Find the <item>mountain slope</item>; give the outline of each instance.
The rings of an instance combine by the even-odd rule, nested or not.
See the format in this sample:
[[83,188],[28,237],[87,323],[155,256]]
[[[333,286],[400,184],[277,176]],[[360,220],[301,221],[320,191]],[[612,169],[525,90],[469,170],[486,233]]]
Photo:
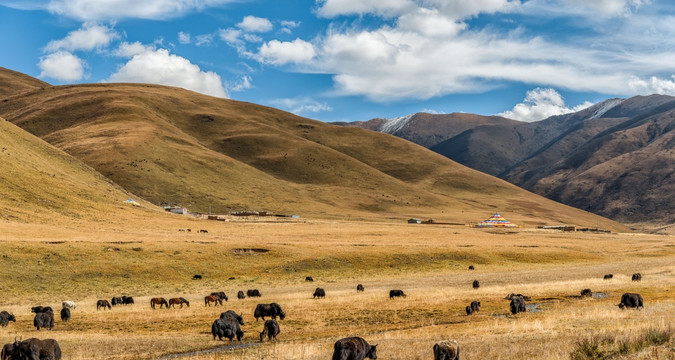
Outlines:
[[[476,126],[429,148],[434,151],[469,167],[497,176],[519,186],[558,201],[624,222],[653,222],[659,224],[674,222],[675,202],[671,196],[673,183],[672,176],[675,160],[672,152],[670,115],[671,103],[675,98],[661,95],[635,97],[628,99],[610,99],[578,112],[554,117],[533,123],[501,122]],[[424,143],[417,138],[403,133],[396,134],[409,140]]]
[[119,215],[130,216],[141,216],[148,211],[127,206],[123,202],[132,196],[86,165],[0,117],[0,185],[0,219],[7,220],[38,222],[46,222],[63,221],[69,219],[87,218],[93,220],[109,219]]
[[274,109],[252,104],[210,97],[175,88],[149,85],[117,84],[94,84],[53,87],[16,96],[0,104],[0,114],[26,130],[41,137],[83,161],[128,190],[153,202],[179,203],[195,211],[222,213],[229,210],[258,209],[327,217],[424,216],[470,222],[483,218],[497,209],[515,221],[531,223],[562,222],[624,229],[618,224],[541,198],[505,182],[464,167],[426,149],[392,136],[350,127],[341,127],[307,119]]
[[655,107],[650,107],[640,114],[599,133],[587,141],[558,157],[556,161],[550,162],[554,157],[545,151],[534,155],[505,174],[504,178],[516,182],[521,181],[522,186],[553,199],[625,222],[646,222],[675,223],[675,98],[672,101]]
[[7,97],[29,91],[45,88],[51,86],[47,83],[24,74],[0,67],[0,100]]

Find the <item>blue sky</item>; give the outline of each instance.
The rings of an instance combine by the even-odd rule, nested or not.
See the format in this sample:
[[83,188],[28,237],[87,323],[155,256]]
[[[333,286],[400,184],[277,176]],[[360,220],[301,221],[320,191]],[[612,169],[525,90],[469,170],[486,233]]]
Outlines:
[[202,93],[271,106],[321,121],[354,121],[380,117],[391,118],[421,111],[436,113],[467,112],[486,115],[497,114],[526,121],[539,120],[549,116],[577,110],[606,99],[656,93],[675,95],[675,6],[671,0],[239,0],[0,0],[0,65],[39,78],[54,85],[99,82],[145,82],[178,86]]

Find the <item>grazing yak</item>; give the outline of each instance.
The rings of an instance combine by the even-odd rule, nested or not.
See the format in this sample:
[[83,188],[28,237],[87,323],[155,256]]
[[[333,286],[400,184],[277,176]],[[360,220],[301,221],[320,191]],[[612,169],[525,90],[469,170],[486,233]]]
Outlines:
[[212,333],[214,341],[217,336],[220,341],[224,338],[228,338],[231,342],[236,335],[237,341],[241,341],[244,334],[236,320],[233,320],[228,318],[224,319],[220,318],[216,319],[212,325]]
[[150,300],[150,304],[152,309],[155,309],[157,304],[161,305],[160,306],[160,310],[163,306],[166,306],[167,310],[169,307],[169,305],[166,299],[162,297],[158,297],[160,298],[153,298]]
[[73,301],[63,301],[62,303],[62,307],[65,308],[67,308],[75,310],[76,308],[76,303]]
[[244,325],[243,316],[243,314],[238,314],[234,311],[233,310],[229,310],[220,314],[220,319],[232,319],[236,321],[241,325]]
[[613,274],[607,274],[605,275],[604,275],[603,279],[605,280],[609,280],[613,278]]
[[218,297],[221,301],[221,305],[222,304],[222,300],[228,301],[228,298],[225,292],[219,291],[221,292],[213,292],[209,295],[214,295]]
[[472,284],[473,288],[476,289],[480,287],[480,284],[478,280],[474,280]]
[[313,282],[314,280],[311,276],[307,276],[305,279],[306,282]]
[[279,304],[275,303],[271,303],[269,304],[258,304],[255,309],[254,314],[256,321],[261,317],[264,321],[266,316],[275,319],[278,315],[282,321],[284,320],[286,315]]
[[71,318],[71,313],[69,308],[67,308],[63,307],[60,313],[61,320],[64,322],[68,322]]
[[358,292],[363,292],[364,290],[364,286],[362,284],[358,284],[356,290]]
[[49,329],[50,330],[53,328],[54,324],[54,313],[52,312],[43,312],[41,313],[36,313],[33,323],[37,330],[40,330],[40,328],[44,327]]
[[263,330],[260,334],[260,342],[263,342],[263,337],[265,333],[267,333],[268,339],[268,341],[276,341],[276,336],[280,333],[280,329],[278,324],[276,320],[272,319],[270,320],[266,320]]
[[362,360],[366,358],[377,359],[377,345],[369,345],[367,341],[359,337],[348,337],[336,341],[334,345],[334,350],[332,360]]
[[460,349],[457,341],[453,340],[444,340],[436,343],[433,347],[434,356],[434,360],[459,360]]
[[192,279],[195,280],[200,280],[202,279],[202,275],[198,274],[195,274]]
[[247,296],[250,297],[261,297],[261,294],[259,290],[257,289],[251,289],[247,290]]
[[47,307],[40,306],[36,306],[31,308],[31,312],[36,313],[49,312],[53,312],[53,310],[51,307],[47,306]]
[[617,306],[622,309],[626,308],[626,307],[639,309],[640,307],[644,308],[644,304],[643,299],[641,295],[637,293],[624,293],[621,298],[621,302]]
[[123,304],[122,299],[121,297],[113,297],[111,300],[111,305],[114,306]]
[[634,273],[632,276],[632,281],[641,281],[642,277],[643,276],[639,273]]
[[124,305],[133,304],[134,304],[134,300],[133,297],[129,296],[122,296],[122,301]]
[[246,297],[246,296],[243,291],[239,290],[241,291],[238,291],[237,296],[238,299],[245,299]]
[[465,310],[466,310],[467,315],[470,315],[474,313],[475,312],[479,311],[481,305],[479,301],[472,301],[469,306],[467,306]]
[[581,297],[592,297],[592,293],[591,289],[587,288],[586,289],[582,289],[580,293],[581,295]]
[[510,304],[510,309],[511,313],[515,315],[516,314],[520,312],[526,312],[525,300],[523,296],[514,296],[511,301]]
[[56,340],[50,339],[41,340],[34,338],[30,338],[22,341],[15,340],[14,344],[7,344],[4,346],[0,355],[0,359],[5,360],[61,360],[61,350]]
[[110,309],[112,308],[110,303],[106,300],[98,300],[96,305],[97,307],[97,311],[101,309],[101,307],[104,311],[106,308]]
[[322,288],[316,288],[313,294],[313,297],[316,298],[325,298],[325,290]]
[[503,299],[507,300],[511,300],[515,297],[521,297],[526,301],[531,301],[531,298],[528,296],[527,296],[520,294],[516,294],[512,293],[508,295]]
[[392,299],[395,297],[406,297],[407,295],[401,290],[390,290],[389,295],[390,299]]
[[1,313],[0,311],[0,324],[2,327],[6,327],[10,321],[16,322],[16,319],[14,315],[13,314],[6,311],[2,311]]
[[467,268],[470,270],[475,270],[475,267],[472,265],[471,265]]

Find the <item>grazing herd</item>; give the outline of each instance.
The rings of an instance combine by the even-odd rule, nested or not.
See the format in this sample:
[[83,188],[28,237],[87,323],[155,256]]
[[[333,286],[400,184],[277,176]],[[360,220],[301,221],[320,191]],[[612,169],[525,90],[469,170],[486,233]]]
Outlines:
[[[12,343],[4,345],[0,354],[0,360],[61,360],[61,350],[56,340],[31,338],[26,340],[16,340]],[[358,337],[348,337],[335,341],[332,360],[350,360],[377,359],[377,345],[370,345],[365,339]],[[257,304],[253,314],[257,322],[261,317],[264,322],[263,329],[258,336],[262,343],[266,334],[269,342],[276,341],[281,331],[277,318],[284,321],[286,314],[277,302],[265,304]],[[221,340],[225,339],[241,341],[244,335],[240,325],[244,325],[243,314],[238,314],[231,309],[221,313],[219,318],[214,321],[211,328],[213,339]],[[434,360],[459,360],[460,349],[457,340],[442,340],[433,345]],[[54,313],[52,307],[35,306],[30,309],[35,315],[33,323],[37,330],[44,328],[51,330],[54,325]],[[512,293],[504,298],[510,301],[509,310],[514,315],[526,311],[526,303],[530,298],[521,294]],[[618,306],[622,309],[629,308],[644,309],[644,300],[639,293],[624,293]],[[171,298],[168,302],[162,296],[150,299],[151,308],[156,310],[156,304],[167,308],[186,305],[190,306],[189,301],[182,297]],[[133,297],[113,297],[111,302],[99,299],[96,304],[97,310],[112,309],[112,306],[134,304]],[[223,300],[228,301],[227,295],[221,291],[212,293],[205,297],[205,306],[222,305]],[[62,322],[68,322],[71,318],[71,311],[77,308],[74,301],[63,301],[60,314]],[[0,314],[0,325],[6,327],[10,321],[16,322],[16,316],[3,310]],[[237,298],[242,299],[249,297],[262,297],[258,289],[249,289],[245,295],[243,291],[238,291]],[[465,308],[468,316],[480,311],[481,301],[473,301]],[[389,291],[389,299],[407,297],[403,290],[398,289]],[[325,289],[317,287],[313,294],[313,298],[325,298],[326,294]],[[592,297],[592,290],[587,288],[580,291],[581,297]],[[642,277],[640,273],[632,274],[632,281],[641,281]],[[363,292],[365,287],[361,284],[357,284],[356,292]],[[479,288],[479,280],[474,280],[472,284],[474,289]],[[613,274],[606,274],[603,279],[608,280],[613,278]],[[312,277],[306,277],[306,281],[313,282]]]

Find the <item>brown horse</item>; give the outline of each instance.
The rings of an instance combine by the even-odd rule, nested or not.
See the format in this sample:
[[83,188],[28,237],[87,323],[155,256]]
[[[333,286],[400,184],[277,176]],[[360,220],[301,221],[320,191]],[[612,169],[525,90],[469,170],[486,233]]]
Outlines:
[[219,304],[222,305],[222,299],[216,295],[209,295],[204,298],[205,304],[205,306],[210,306],[210,303],[213,302],[215,307],[216,306]]
[[188,308],[190,305],[189,300],[188,302],[185,298],[179,297],[181,298],[171,298],[169,301],[169,307],[171,307],[175,308],[175,307],[176,304],[180,305],[180,308],[184,307],[183,306],[183,304],[187,305]]
[[150,302],[152,309],[155,309],[155,305],[158,304],[160,305],[160,309],[164,306],[166,306],[167,310],[169,308],[169,304],[167,303],[166,299],[159,297],[161,298],[152,298]]
[[97,303],[97,311],[103,308],[104,311],[106,308],[111,309],[111,307],[110,303],[106,300],[98,300]]

